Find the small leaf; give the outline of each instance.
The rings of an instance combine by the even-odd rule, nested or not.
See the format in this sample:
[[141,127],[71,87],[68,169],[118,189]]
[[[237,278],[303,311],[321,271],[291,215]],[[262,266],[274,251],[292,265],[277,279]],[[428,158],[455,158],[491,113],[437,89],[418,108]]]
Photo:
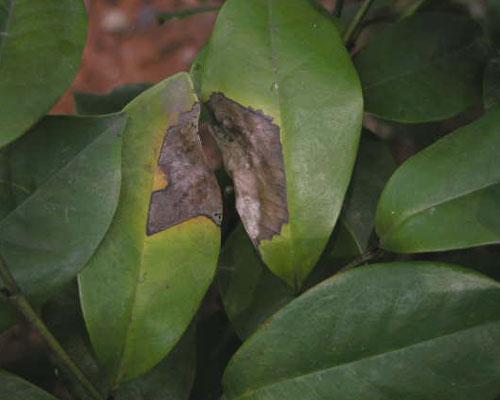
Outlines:
[[396,164],[386,144],[373,138],[368,131],[362,137],[358,154],[358,159],[353,174],[349,190],[341,216],[341,221],[344,226],[351,234],[361,252],[366,251],[368,247],[370,238],[374,230],[375,218],[375,214],[378,200],[386,183],[396,168]]
[[500,298],[500,284],[474,272],[443,264],[413,262],[373,265],[340,274],[310,290],[284,308],[247,340],[231,360],[224,376],[224,389],[227,400],[321,400],[325,399],[346,400],[370,399],[377,400],[411,400],[434,399],[444,400],[495,399],[500,391],[500,320],[498,309]]
[[367,112],[384,119],[399,122],[418,123],[442,120],[455,116],[481,100],[481,78],[487,52],[486,46],[481,27],[471,20],[450,14],[422,13],[405,19],[389,27],[371,41],[354,59],[362,82]]
[[[255,252],[252,243],[241,225],[239,225],[227,240],[219,263],[221,274],[221,294],[226,312],[240,338],[245,340],[268,318],[299,295],[267,269]],[[351,259],[359,255],[360,251],[351,233],[345,230],[342,219],[337,228],[332,247],[328,248],[320,261],[304,285],[309,288],[335,273]]]
[[46,114],[70,84],[78,71],[82,52],[86,42],[86,11],[82,0],[40,0],[32,1],[0,0],[0,148],[23,134],[39,119]]
[[[12,211],[0,221],[0,252],[21,288],[35,303],[41,303],[76,276],[93,254],[109,227],[118,203],[121,178],[121,133],[125,126],[126,116],[118,115],[98,118],[63,117],[46,117],[25,136],[3,150],[5,166],[9,168],[10,180],[1,182],[10,191]],[[10,306],[0,302],[0,309]]]
[[335,25],[311,6],[307,0],[252,0],[228,0],[220,11],[214,33],[208,45],[201,86],[202,98],[212,113],[213,130],[224,159],[224,163],[234,182],[237,208],[248,234],[267,266],[290,286],[296,289],[302,285],[320,257],[335,226],[354,165],[361,125],[362,99],[358,78]]
[[189,325],[214,276],[220,244],[221,197],[216,178],[206,164],[197,132],[199,113],[199,106],[188,74],[182,73],[164,81],[143,93],[125,108],[129,121],[125,132],[122,167],[123,181],[118,209],[112,225],[102,244],[80,277],[80,291],[84,315],[92,343],[99,359],[111,376],[113,386],[140,376],[155,366],[170,352]]
[[57,400],[55,397],[21,378],[4,371],[0,370],[0,400]]
[[500,147],[500,109],[496,108],[477,121],[450,134],[411,158],[401,166],[390,179],[381,197],[376,216],[376,228],[383,248],[394,252],[409,253],[451,250],[496,243],[500,243],[500,159],[498,151]]
[[485,70],[483,82],[483,102],[485,109],[490,109],[496,107],[500,105],[500,57],[498,58],[494,58],[490,60]]
[[138,83],[136,84],[129,84],[121,86],[104,95],[99,95],[81,92],[74,92],[74,98],[76,107],[78,114],[85,115],[95,115],[113,113],[121,111],[127,104],[144,91],[152,86],[152,84],[146,83]]

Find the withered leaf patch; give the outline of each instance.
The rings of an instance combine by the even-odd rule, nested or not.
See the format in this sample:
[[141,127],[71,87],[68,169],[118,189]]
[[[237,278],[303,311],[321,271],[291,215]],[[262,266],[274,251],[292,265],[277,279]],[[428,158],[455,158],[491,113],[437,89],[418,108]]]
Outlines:
[[212,132],[221,151],[225,167],[232,177],[234,182],[236,197],[236,207],[244,225],[254,245],[258,246],[262,240],[269,240],[280,234],[283,225],[287,223],[289,218],[283,153],[280,138],[280,127],[273,123],[272,118],[258,111],[243,106],[219,93],[215,93],[210,96],[207,105],[212,117]]
[[150,205],[147,228],[147,234],[151,235],[165,230],[173,226],[198,216],[205,216],[213,220],[216,224],[220,225],[222,218],[222,200],[216,177],[210,169],[206,161],[202,148],[201,142],[197,133],[198,127],[199,104],[195,104],[191,111],[180,114],[178,123],[169,128],[163,143],[159,158],[157,175],[161,173],[162,179],[157,178],[156,182],[164,182],[165,187],[153,192]]

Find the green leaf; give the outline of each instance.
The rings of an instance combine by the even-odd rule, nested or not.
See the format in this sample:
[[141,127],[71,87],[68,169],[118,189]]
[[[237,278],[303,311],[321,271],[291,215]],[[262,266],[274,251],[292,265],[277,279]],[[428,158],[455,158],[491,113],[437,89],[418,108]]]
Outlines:
[[401,166],[391,178],[381,197],[376,216],[376,229],[383,248],[394,252],[409,253],[450,250],[496,243],[500,243],[500,159],[498,152],[500,145],[500,132],[498,128],[500,121],[500,109],[496,108],[477,121],[450,134],[411,158]]
[[4,371],[0,370],[0,400],[58,400],[53,396],[51,395],[21,378]]
[[375,223],[375,214],[379,197],[386,183],[396,168],[396,164],[386,144],[373,138],[368,131],[362,137],[358,154],[358,159],[353,174],[349,190],[341,216],[341,220],[345,228],[351,233],[352,237],[360,251],[363,252],[367,250],[371,236],[373,232]]
[[493,400],[500,391],[500,319],[498,311],[500,300],[500,284],[477,273],[449,265],[413,262],[374,265],[338,275],[307,292],[278,313],[245,342],[230,362],[224,377],[224,387],[227,400],[259,399],[274,400],[321,400],[325,399],[346,400],[370,399],[375,400],[420,400],[425,399],[458,400],[480,399]]
[[337,29],[331,21],[313,8],[307,0],[290,1],[286,0],[228,0],[221,9],[214,32],[207,49],[202,82],[202,98],[212,112],[214,133],[222,152],[226,168],[231,174],[235,184],[237,208],[248,233],[269,269],[296,289],[302,285],[318,260],[336,223],[353,168],[360,134],[362,111],[362,98],[358,78]]
[[485,70],[483,81],[483,102],[485,109],[490,109],[500,105],[500,57],[498,57],[490,60]]
[[74,98],[77,112],[82,115],[95,115],[119,112],[132,100],[144,91],[153,85],[149,83],[139,83],[135,84],[128,84],[119,87],[106,94],[102,95],[80,92],[74,92]]
[[[88,261],[101,241],[110,225],[118,203],[121,179],[121,134],[126,122],[126,116],[117,115],[106,117],[92,118],[70,117],[46,117],[26,135],[3,150],[4,166],[10,179],[0,182],[9,192],[13,208],[9,214],[0,221],[0,252],[21,288],[35,303],[41,303],[76,276]],[[0,303],[0,314],[5,315],[3,308],[8,307],[5,303]]]
[[[241,225],[239,225],[228,238],[224,247],[219,264],[221,277],[220,281],[222,298],[226,312],[239,337],[244,340],[248,337],[268,318],[299,295],[266,268],[256,253],[251,241]],[[360,251],[355,240],[340,221],[331,248],[328,248],[324,255],[304,285],[310,287],[335,273],[351,259],[359,255]]]
[[481,27],[471,20],[450,14],[430,13],[422,13],[405,19],[389,27],[371,41],[354,59],[362,82],[367,112],[384,119],[398,122],[417,123],[442,120],[455,116],[481,100],[481,79],[487,50]]
[[[194,380],[195,364],[195,329],[190,328],[179,342],[173,351],[152,370],[143,376],[119,387],[112,397],[117,400],[157,400],[164,399],[187,400]],[[100,368],[91,349],[80,308],[77,286],[72,284],[63,290],[44,307],[44,319],[50,329],[71,357],[81,369],[103,393],[110,394],[104,373]],[[69,377],[63,375],[66,379],[65,383],[80,400],[90,400],[87,393],[81,390],[80,385]]]
[[0,148],[23,134],[39,119],[46,114],[71,83],[79,68],[82,52],[86,42],[86,12],[82,0],[0,0]]
[[164,81],[143,93],[125,108],[129,121],[125,132],[122,167],[123,181],[119,204],[114,221],[102,244],[80,277],[80,288],[83,311],[92,343],[99,359],[111,376],[113,385],[138,377],[158,364],[172,349],[187,328],[214,276],[220,244],[221,195],[215,177],[206,165],[197,133],[199,106],[188,74],[182,73]]

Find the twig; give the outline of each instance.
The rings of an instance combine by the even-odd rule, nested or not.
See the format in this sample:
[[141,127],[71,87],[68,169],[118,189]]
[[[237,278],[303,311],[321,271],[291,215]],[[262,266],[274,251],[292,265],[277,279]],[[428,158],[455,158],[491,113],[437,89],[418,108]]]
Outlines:
[[345,44],[349,47],[351,43],[354,39],[359,27],[369,10],[374,1],[375,0],[364,0],[364,1],[360,8],[350,23],[346,31],[345,31],[343,39]]
[[344,272],[373,260],[379,258],[384,254],[384,250],[381,250],[383,249],[376,247],[378,248],[371,249],[365,252],[365,253],[354,259],[343,267],[341,268],[339,272]]
[[51,353],[54,355],[56,361],[75,378],[88,393],[92,399],[99,400],[103,400],[102,396],[90,381],[66,352],[35,311],[20,289],[2,257],[0,255],[0,278],[4,283],[5,287],[1,291],[5,297],[12,305],[33,327],[43,339]]

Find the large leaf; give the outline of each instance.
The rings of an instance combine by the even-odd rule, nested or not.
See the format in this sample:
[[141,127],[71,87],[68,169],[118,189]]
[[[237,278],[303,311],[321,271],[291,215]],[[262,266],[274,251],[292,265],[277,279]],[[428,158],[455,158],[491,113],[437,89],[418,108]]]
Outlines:
[[215,136],[222,151],[225,165],[234,180],[238,210],[247,231],[268,267],[293,288],[300,287],[318,260],[336,223],[354,164],[361,126],[362,98],[358,78],[333,22],[314,9],[307,0],[228,0],[220,11],[214,33],[208,46],[203,68],[202,97],[212,113]]
[[500,131],[498,127],[500,120],[500,108],[496,107],[479,120],[450,134],[408,160],[392,176],[381,197],[376,216],[376,228],[383,247],[391,251],[408,253],[449,250],[496,243],[500,243]]
[[[240,338],[245,339],[251,334],[269,317],[299,295],[266,268],[256,253],[251,241],[240,224],[227,239],[220,259],[221,289],[222,298],[226,312]],[[321,260],[305,283],[305,287],[310,287],[331,276],[349,261],[360,254],[360,249],[356,240],[346,228],[342,219],[338,225],[331,245],[326,251]]]
[[0,400],[57,400],[55,397],[21,378],[4,371],[0,370]]
[[215,177],[206,165],[197,133],[199,107],[188,74],[179,74],[147,90],[125,108],[130,120],[125,131],[122,167],[123,179],[121,197],[115,218],[108,234],[80,278],[80,287],[83,310],[92,343],[100,360],[112,377],[113,385],[136,377],[148,371],[164,358],[177,342],[188,326],[214,275],[220,243],[220,231],[219,227],[221,208],[220,192]]
[[[8,178],[0,183],[9,197],[10,211],[0,222],[0,252],[23,291],[36,303],[44,301],[56,290],[74,278],[88,261],[101,241],[110,225],[118,203],[121,178],[121,134],[126,122],[126,115],[88,118],[74,117],[46,117],[24,137],[2,150],[2,157],[4,161],[2,174]],[[4,316],[6,304],[0,302],[0,314]]]
[[357,400],[361,399],[382,400],[419,400],[428,399],[451,400],[467,400],[471,399],[492,400],[500,393],[500,316],[497,308],[500,303],[500,284],[477,273],[448,265],[413,262],[375,265],[361,268],[339,275],[319,285],[292,302],[257,331],[236,353],[225,372],[224,385],[227,400],[283,400]]
[[12,141],[24,133],[41,117],[46,114],[72,81],[78,71],[82,52],[86,41],[86,11],[82,0],[0,0],[0,147]]
[[481,100],[481,79],[486,53],[486,48],[481,27],[472,21],[459,16],[435,13],[422,13],[403,20],[389,27],[371,41],[354,59],[362,82],[366,105],[366,111],[381,118],[394,121],[415,123],[442,120],[457,115]]

